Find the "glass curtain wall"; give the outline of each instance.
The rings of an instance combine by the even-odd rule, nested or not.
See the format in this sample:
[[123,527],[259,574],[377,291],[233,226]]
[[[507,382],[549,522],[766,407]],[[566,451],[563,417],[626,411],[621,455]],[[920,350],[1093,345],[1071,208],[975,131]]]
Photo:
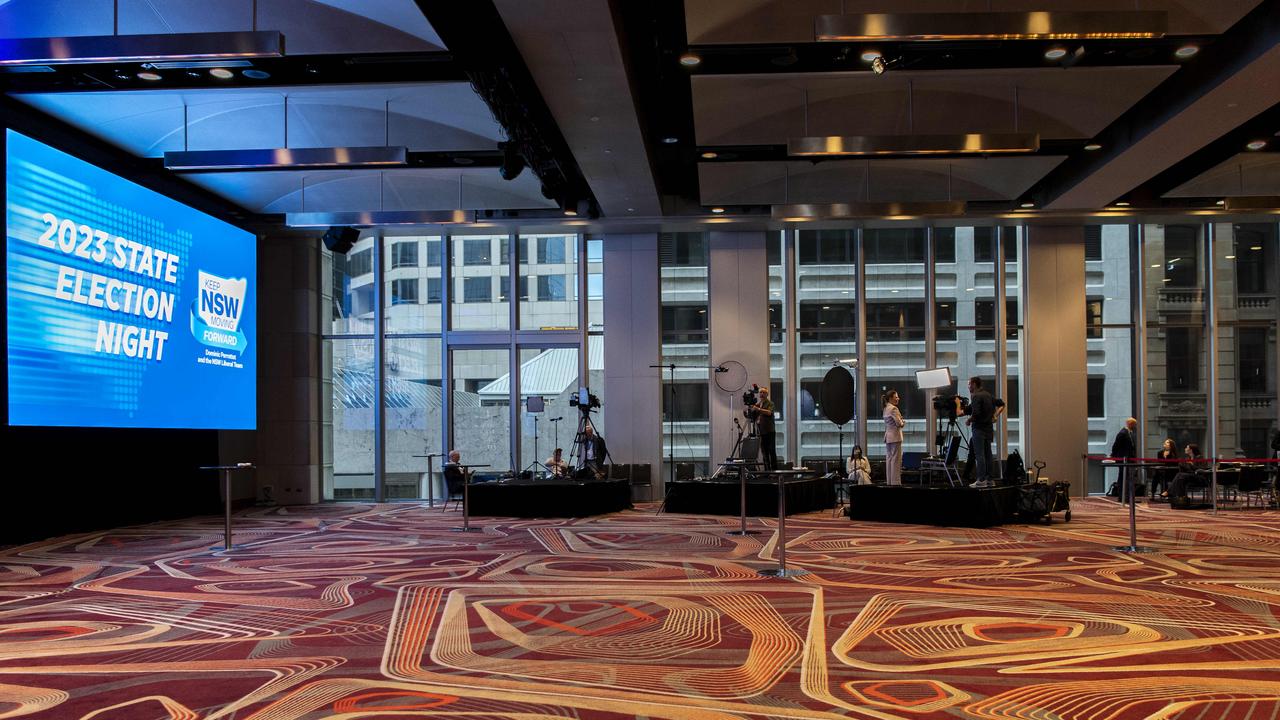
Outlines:
[[[968,397],[967,381],[970,377],[978,376],[991,385],[996,396],[1005,394],[994,389],[996,357],[995,273],[998,229],[993,227],[934,228],[935,266],[936,367],[949,367],[956,382],[949,392]],[[967,438],[970,431],[961,417],[953,429],[943,416],[934,434],[949,435],[957,431]]]
[[1204,226],[1197,224],[1161,225],[1144,225],[1144,304],[1146,316],[1146,378],[1145,449],[1159,448],[1166,438],[1171,438],[1179,449],[1193,443],[1206,452],[1208,417],[1205,283]]
[[507,235],[487,236],[456,236],[452,238],[451,299],[452,329],[485,331],[506,330],[510,327],[510,296],[511,274]]
[[[519,414],[522,470],[540,474],[545,469],[538,465],[550,458],[555,448],[563,448],[562,459],[570,461],[574,440],[581,414],[577,407],[570,406],[569,401],[579,387],[579,352],[577,347],[535,348],[521,347],[520,352],[520,403]],[[592,422],[598,426],[600,411],[591,413]]]
[[[933,300],[925,297],[927,271],[926,230],[921,228],[865,229],[864,238],[866,337],[867,348],[865,385],[867,390],[862,406],[867,414],[867,454],[871,457],[884,458],[882,397],[888,390],[896,390],[900,398],[899,408],[906,422],[903,432],[904,468],[914,464],[904,453],[927,453],[932,445],[932,429],[926,426],[926,394],[917,388],[915,372],[927,366],[925,320],[925,304]],[[940,262],[954,259],[954,242],[943,242],[936,254]]]
[[[1136,412],[1133,344],[1133,307],[1138,298],[1132,288],[1133,264],[1131,225],[1085,225],[1084,243],[1086,295],[1086,334],[1088,449],[1089,454],[1108,455],[1115,435]],[[1103,493],[1117,474],[1097,463],[1090,463],[1086,491],[1090,493]]]
[[578,252],[577,235],[522,235],[519,239],[519,270],[520,330],[574,329],[578,326],[577,280]]
[[708,239],[706,233],[664,233],[659,236],[661,315],[661,365],[676,365],[674,372],[663,368],[663,477],[670,477],[669,458],[675,456],[677,478],[706,474],[709,470],[709,334],[708,313],[709,291],[709,254]]
[[322,419],[327,442],[323,443],[321,466],[323,498],[360,499],[374,497],[374,355],[373,340],[375,319],[373,258],[375,235],[365,231],[347,254],[322,253],[321,262],[323,296],[321,300],[321,326],[326,333],[322,346],[322,397],[325,401]]
[[[604,297],[603,293],[604,283],[603,241],[601,237],[588,236],[585,240],[587,263],[587,295],[586,302],[587,318],[588,386],[591,392],[597,395],[602,403],[607,402],[604,391]],[[605,432],[603,413],[597,412],[593,417],[593,421],[600,432]]]
[[[784,298],[795,303],[797,376],[800,385],[799,391],[798,444],[796,458],[807,466],[810,460],[841,458],[841,439],[846,453],[855,441],[854,424],[847,424],[842,430],[828,420],[821,410],[821,380],[838,360],[857,356],[858,301],[856,286],[857,239],[854,230],[801,230],[796,233],[796,299]],[[771,325],[774,298],[771,280]],[[781,301],[776,316],[781,319]]]
[[1215,307],[1218,321],[1217,350],[1218,453],[1222,457],[1264,458],[1270,454],[1270,438],[1277,428],[1277,324],[1280,313],[1277,295],[1280,290],[1280,254],[1277,245],[1277,224],[1218,224],[1214,226]]

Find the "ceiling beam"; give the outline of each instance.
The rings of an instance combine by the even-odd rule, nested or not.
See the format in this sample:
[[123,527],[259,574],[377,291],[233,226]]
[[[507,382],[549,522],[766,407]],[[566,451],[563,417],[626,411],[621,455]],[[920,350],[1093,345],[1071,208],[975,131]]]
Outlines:
[[446,47],[450,48],[464,73],[508,135],[507,144],[518,152],[543,184],[543,194],[566,206],[585,200],[597,207],[590,188],[536,83],[492,0],[468,0],[464,2],[442,2],[438,0],[414,0]]
[[1039,207],[1055,210],[1100,208],[1114,201],[1274,105],[1280,98],[1280,2],[1263,2],[1204,50],[1106,128],[1094,139],[1103,146],[1099,152],[1071,157],[1028,192]]

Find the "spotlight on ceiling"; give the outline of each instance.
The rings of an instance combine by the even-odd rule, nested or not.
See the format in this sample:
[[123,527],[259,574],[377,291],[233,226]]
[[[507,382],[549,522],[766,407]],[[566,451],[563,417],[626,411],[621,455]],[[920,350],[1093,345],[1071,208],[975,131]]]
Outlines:
[[1064,47],[1056,46],[1051,48],[1044,53],[1044,57],[1048,60],[1054,61],[1059,60],[1066,56],[1068,52]]
[[1030,209],[1035,207],[1035,202],[1022,202],[1019,207],[1023,209]]
[[1199,52],[1200,48],[1195,45],[1185,45],[1178,48],[1174,53],[1175,57],[1182,59],[1187,59],[1193,57]]
[[713,207],[709,210],[715,214],[722,214],[725,212],[725,208],[721,207]]
[[209,70],[209,74],[213,77],[219,79],[230,79],[234,77],[234,73],[228,69],[219,67]]
[[714,159],[718,157],[718,153],[711,151],[705,151],[707,152],[702,152],[700,156],[704,159]]
[[1118,201],[1112,204],[1116,207],[1129,207],[1131,202],[1126,201]]
[[1089,143],[1084,145],[1083,149],[1090,152],[1093,152],[1101,149],[1102,145],[1098,143]]
[[1040,136],[1035,133],[962,133],[951,135],[878,135],[856,136],[823,136],[788,138],[787,148],[789,156],[857,156],[890,155],[988,154],[1033,153],[1040,149]]
[[702,58],[698,54],[691,52],[686,52],[679,56],[679,61],[682,66],[689,68],[693,68],[699,66],[702,62]]
[[1247,150],[1252,151],[1256,151],[1261,150],[1267,146],[1267,140],[1254,140],[1249,142],[1245,146]]
[[510,181],[514,180],[522,173],[526,166],[526,162],[523,157],[511,142],[503,143],[502,150],[503,154],[501,163],[499,169],[500,177],[505,180]]
[[680,140],[674,136],[667,136],[662,139],[663,144],[675,144]]
[[153,82],[161,80],[162,76],[158,73],[150,71],[143,71],[137,73],[136,77],[141,80]]
[[256,80],[264,80],[270,78],[270,73],[257,69],[246,69],[241,72],[244,77]]
[[871,60],[871,67],[874,73],[878,75],[883,75],[888,68],[888,63],[883,56],[877,56]]
[[346,254],[359,238],[360,231],[352,227],[331,226],[322,237],[323,243],[327,249],[336,254]]

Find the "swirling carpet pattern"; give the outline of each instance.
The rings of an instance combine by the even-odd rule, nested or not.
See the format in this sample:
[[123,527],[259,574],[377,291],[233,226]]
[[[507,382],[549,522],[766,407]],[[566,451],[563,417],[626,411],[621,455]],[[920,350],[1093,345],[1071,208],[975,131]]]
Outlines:
[[777,564],[776,523],[752,519],[757,536],[731,537],[737,518],[653,514],[652,508],[581,520],[475,519],[481,533],[454,533],[460,515],[413,504],[346,504],[249,510],[236,515],[236,551],[219,553],[221,518],[198,518],[64,537],[0,550],[0,718],[61,718],[91,720],[289,720],[423,717],[519,720],[640,717],[703,720],[762,718],[979,718],[989,720],[1276,720],[1280,711],[1280,516],[1272,512],[1208,513],[1140,508],[1140,542],[1159,552],[1131,556],[1111,549],[1127,542],[1126,514],[1114,502],[1077,500],[1073,522],[974,530],[852,522],[819,513],[788,521],[787,562],[810,573],[790,580],[760,577],[756,570]]

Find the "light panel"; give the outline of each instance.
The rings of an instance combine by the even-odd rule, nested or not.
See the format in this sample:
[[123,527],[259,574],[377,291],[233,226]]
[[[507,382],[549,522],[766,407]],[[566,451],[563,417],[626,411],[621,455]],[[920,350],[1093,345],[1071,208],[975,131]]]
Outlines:
[[204,171],[359,168],[407,167],[407,148],[403,146],[376,146],[371,147],[287,148],[192,151],[170,151],[164,153],[164,164],[167,169],[181,172]]
[[279,57],[284,55],[284,36],[278,31],[245,31],[241,32],[224,32],[23,38],[0,38],[0,66],[6,66],[207,60]]
[[447,210],[443,211],[366,211],[334,212],[286,213],[286,226],[298,228],[341,226],[409,226],[470,223],[474,220],[473,213],[463,210]]
[[968,133],[963,134],[839,136],[822,136],[789,138],[787,144],[789,156],[851,156],[1029,153],[1039,151],[1040,139],[1037,133]]
[[1141,39],[1162,37],[1167,33],[1168,19],[1165,11],[1059,12],[1025,12],[921,13],[882,13],[819,15],[815,19],[815,40],[820,41],[869,41],[990,40],[1095,39]]

